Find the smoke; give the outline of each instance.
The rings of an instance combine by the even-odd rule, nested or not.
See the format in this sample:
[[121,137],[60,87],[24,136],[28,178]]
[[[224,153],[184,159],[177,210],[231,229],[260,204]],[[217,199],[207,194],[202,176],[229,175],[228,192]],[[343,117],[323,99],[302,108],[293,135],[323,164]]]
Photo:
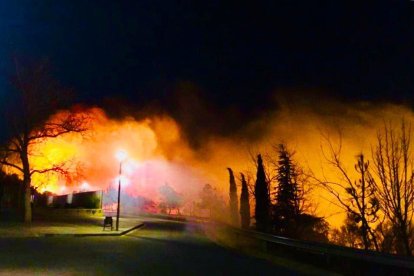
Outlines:
[[[337,151],[341,145],[341,159],[349,175],[357,180],[354,167],[357,155],[361,153],[365,154],[367,160],[371,160],[371,152],[376,143],[378,132],[387,124],[392,124],[397,127],[403,119],[411,122],[414,118],[413,113],[408,107],[394,104],[362,102],[356,103],[348,103],[326,98],[303,98],[292,96],[275,99],[274,110],[266,110],[261,116],[250,121],[246,120],[245,125],[226,136],[211,136],[205,139],[203,145],[197,151],[197,155],[203,157],[204,161],[197,164],[202,170],[211,174],[218,190],[224,194],[228,193],[227,175],[224,169],[227,166],[232,168],[235,173],[249,171],[254,177],[255,169],[251,156],[259,153],[272,155],[273,159],[278,157],[273,147],[280,143],[286,143],[288,148],[295,152],[294,159],[309,173],[313,173],[316,177],[321,179],[325,177],[333,181],[340,181],[341,177],[336,169],[332,167],[326,159],[329,154],[329,141]],[[316,209],[316,215],[325,217],[334,227],[341,224],[345,216],[343,210],[336,206],[331,195],[314,184],[309,198]]]
[[[250,156],[257,153],[270,154],[274,158],[278,158],[273,147],[280,143],[286,143],[289,149],[295,152],[294,159],[309,173],[313,173],[316,177],[321,179],[325,177],[333,181],[341,181],[341,177],[336,169],[332,167],[326,159],[329,155],[329,141],[337,151],[341,145],[341,159],[349,175],[357,180],[354,166],[357,154],[364,153],[367,160],[371,159],[372,148],[375,146],[378,132],[388,123],[398,127],[402,119],[412,122],[414,118],[413,113],[409,108],[400,105],[371,103],[365,102],[348,104],[332,100],[307,101],[292,99],[288,100],[278,99],[278,108],[265,114],[262,118],[249,123],[236,136],[225,138],[211,138],[206,145],[207,151],[217,153],[210,157],[217,168],[231,167],[237,172],[249,170],[251,173],[255,169]],[[310,199],[316,208],[316,215],[326,217],[330,224],[337,226],[341,224],[345,216],[344,212],[332,202],[336,201],[325,191],[314,184],[313,191],[310,195]],[[224,169],[220,174],[221,179],[225,179]]]
[[[66,135],[54,140],[46,141],[36,146],[36,151],[42,154],[32,158],[32,164],[37,167],[48,166],[46,160],[52,162],[70,161],[81,173],[70,181],[57,175],[38,176],[32,180],[38,185],[43,184],[42,189],[60,192],[77,191],[82,189],[81,184],[87,183],[90,189],[108,189],[115,186],[118,181],[119,163],[114,154],[121,149],[128,153],[128,158],[123,163],[123,188],[129,195],[149,198],[155,201],[160,199],[159,188],[167,183],[188,203],[198,200],[200,190],[207,183],[212,185],[227,199],[229,183],[226,168],[231,167],[236,173],[248,170],[254,172],[254,165],[251,158],[251,153],[274,154],[273,146],[279,143],[286,143],[289,149],[295,151],[294,159],[308,171],[312,171],[318,177],[326,176],[338,180],[338,175],[327,163],[323,152],[327,150],[326,138],[330,140],[335,147],[339,146],[339,136],[342,140],[342,159],[348,172],[352,175],[356,154],[364,153],[369,157],[376,140],[377,131],[387,122],[399,123],[402,118],[411,121],[414,117],[411,110],[401,105],[366,103],[343,103],[333,100],[290,98],[276,98],[275,108],[266,110],[263,114],[242,124],[235,130],[231,125],[226,135],[208,134],[203,130],[203,139],[199,140],[196,146],[187,139],[193,134],[187,128],[168,115],[152,115],[138,119],[131,117],[109,118],[103,109],[91,108],[85,111],[93,118],[90,129],[83,137],[77,134]],[[331,196],[315,187],[311,200],[318,206],[317,215],[327,217],[331,224],[338,225],[342,222],[343,216],[334,215],[341,210],[327,200]],[[222,116],[220,124],[226,124],[226,117]],[[217,114],[208,116],[217,118]]]
[[[80,183],[87,183],[92,188],[104,189],[118,181],[119,162],[115,156],[117,151],[122,150],[127,151],[127,159],[123,161],[122,168],[126,189],[133,194],[145,193],[152,197],[158,186],[169,182],[180,190],[192,190],[191,187],[197,187],[196,182],[201,182],[201,173],[191,167],[192,152],[186,143],[180,136],[180,131],[175,121],[168,117],[164,116],[148,118],[141,120],[136,120],[130,117],[120,120],[108,118],[103,110],[98,108],[92,108],[85,111],[92,120],[89,130],[82,135],[76,133],[62,136],[56,139],[51,139],[36,145],[31,161],[34,167],[41,168],[65,161],[77,165],[71,167],[73,174],[75,169],[79,169],[80,173],[73,181],[61,178],[50,179],[50,174],[47,185],[43,189],[58,191],[59,187],[65,182],[65,187],[69,190],[81,190]],[[33,181],[40,181],[38,178]]]

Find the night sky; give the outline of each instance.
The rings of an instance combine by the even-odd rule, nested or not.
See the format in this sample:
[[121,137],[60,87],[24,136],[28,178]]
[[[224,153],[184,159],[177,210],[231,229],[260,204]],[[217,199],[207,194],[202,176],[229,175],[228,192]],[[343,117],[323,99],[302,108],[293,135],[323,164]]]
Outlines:
[[[159,1],[113,1],[47,0],[41,1],[1,0],[0,8],[0,98],[12,93],[7,80],[13,73],[12,56],[36,60],[46,58],[51,62],[54,77],[66,86],[72,87],[77,91],[76,101],[88,104],[97,104],[108,108],[109,103],[115,103],[113,114],[121,106],[128,105],[130,110],[152,107],[167,112],[187,126],[190,131],[197,125],[203,124],[207,132],[223,134],[242,123],[277,107],[273,100],[275,95],[289,95],[295,91],[302,97],[317,98],[321,95],[349,102],[364,100],[373,101],[387,101],[412,105],[414,101],[414,2],[406,1],[373,2],[361,6],[341,5],[335,1],[254,1],[246,5],[238,1]],[[226,114],[226,123],[217,122],[217,114]],[[202,130],[198,135],[206,134]]]

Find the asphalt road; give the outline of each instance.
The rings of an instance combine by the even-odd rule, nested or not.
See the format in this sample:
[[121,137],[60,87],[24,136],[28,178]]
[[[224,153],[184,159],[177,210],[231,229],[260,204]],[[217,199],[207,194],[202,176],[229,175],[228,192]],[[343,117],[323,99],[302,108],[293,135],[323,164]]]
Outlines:
[[264,260],[246,256],[219,246],[207,239],[197,225],[182,222],[159,220],[148,220],[143,228],[121,237],[68,237],[12,238],[0,238],[0,274],[71,275],[227,275],[291,275],[296,273],[285,268],[276,266]]

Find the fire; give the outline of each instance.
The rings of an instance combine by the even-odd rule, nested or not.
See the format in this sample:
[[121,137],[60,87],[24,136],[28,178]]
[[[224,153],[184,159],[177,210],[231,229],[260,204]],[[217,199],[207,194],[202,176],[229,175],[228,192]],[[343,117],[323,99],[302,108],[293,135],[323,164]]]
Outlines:
[[[352,176],[356,155],[362,152],[369,156],[372,145],[375,141],[377,131],[386,120],[414,119],[413,113],[407,109],[400,106],[389,105],[385,106],[365,105],[353,107],[336,104],[341,113],[316,110],[305,106],[277,111],[260,121],[251,123],[234,135],[226,138],[210,136],[197,151],[191,148],[182,134],[178,122],[167,116],[154,116],[139,120],[133,118],[113,119],[107,117],[104,111],[98,108],[93,108],[86,111],[93,118],[90,128],[85,135],[68,134],[61,137],[42,141],[32,147],[30,160],[32,167],[40,170],[45,169],[54,164],[63,164],[69,173],[65,177],[55,172],[44,174],[34,174],[32,182],[41,191],[51,191],[55,193],[66,193],[88,189],[106,189],[117,186],[119,178],[119,160],[115,157],[120,148],[128,155],[122,162],[122,188],[131,195],[157,199],[159,187],[167,183],[183,195],[187,201],[196,201],[202,186],[207,183],[214,185],[226,200],[228,193],[228,177],[226,168],[231,167],[236,173],[249,170],[254,174],[254,164],[249,153],[272,153],[272,145],[283,142],[296,152],[295,159],[305,168],[312,171],[319,177],[325,176],[332,179],[338,179],[338,174],[327,165],[322,148],[327,149],[322,134],[327,134],[337,147],[338,128],[342,134],[343,161]],[[327,200],[331,196],[316,186],[310,198],[315,203],[317,215],[327,217],[329,222],[334,225],[341,225],[344,215],[336,215],[340,210]],[[262,126],[262,135],[257,139],[257,126]]]
[[[63,166],[68,173],[68,177],[64,177],[57,172],[52,171],[45,174],[35,174],[32,180],[34,186],[39,187],[39,191],[50,191],[56,193],[66,193],[77,191],[95,189],[106,189],[116,186],[121,176],[122,187],[130,194],[156,198],[159,186],[169,183],[177,189],[187,192],[189,190],[196,194],[198,190],[193,188],[187,189],[186,185],[197,187],[202,185],[208,180],[198,170],[191,167],[191,163],[186,163],[192,152],[180,135],[179,127],[175,121],[167,117],[155,117],[137,121],[132,118],[126,118],[122,120],[109,119],[101,109],[94,108],[87,111],[92,119],[89,130],[82,136],[76,133],[63,135],[57,139],[50,139],[42,141],[33,147],[30,161],[33,168],[43,170],[58,165]],[[122,175],[118,176],[120,162],[122,162]]]
[[[73,172],[73,168],[71,168],[72,162],[77,155],[78,151],[76,144],[72,143],[71,139],[67,139],[66,137],[60,137],[55,139],[48,139],[34,145],[31,149],[30,162],[35,169],[41,171],[56,167],[66,167],[68,170]],[[51,172],[49,173],[37,173],[33,174],[32,179],[34,186],[39,188],[40,193],[47,190],[50,191],[57,192],[64,183],[62,183],[62,177],[56,173]]]

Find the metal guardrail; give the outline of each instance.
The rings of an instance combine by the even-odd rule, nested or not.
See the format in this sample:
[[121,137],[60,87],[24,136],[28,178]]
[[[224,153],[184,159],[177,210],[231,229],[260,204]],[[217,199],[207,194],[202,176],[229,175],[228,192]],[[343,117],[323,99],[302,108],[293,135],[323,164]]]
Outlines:
[[245,230],[216,222],[215,225],[219,227],[223,227],[227,230],[236,234],[244,236],[248,238],[264,241],[267,247],[277,247],[282,251],[290,251],[291,256],[300,255],[302,259],[307,259],[311,264],[313,260],[318,259],[318,264],[330,267],[334,267],[337,271],[348,274],[346,271],[341,271],[340,267],[349,267],[355,264],[364,271],[369,272],[373,272],[371,271],[396,274],[400,273],[414,275],[414,257],[400,256],[367,250],[363,250],[316,242],[297,240],[273,235],[249,230]]

